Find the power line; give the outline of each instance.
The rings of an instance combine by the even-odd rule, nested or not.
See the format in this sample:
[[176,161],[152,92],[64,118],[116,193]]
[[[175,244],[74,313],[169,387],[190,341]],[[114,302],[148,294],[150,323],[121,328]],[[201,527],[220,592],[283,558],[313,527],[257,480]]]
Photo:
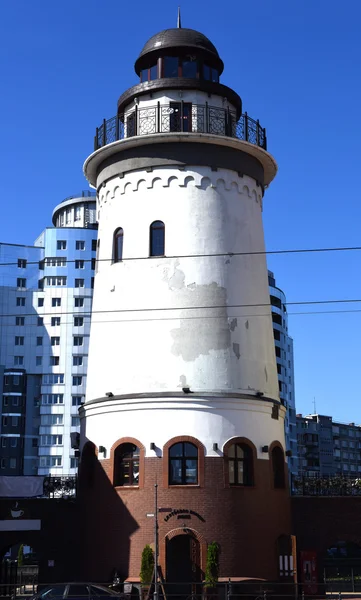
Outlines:
[[[145,308],[121,309],[86,311],[63,311],[40,313],[24,313],[0,314],[0,318],[27,317],[35,319],[50,317],[73,316],[88,319],[95,314],[143,313],[154,312],[162,312],[192,310],[204,310],[206,309],[215,310],[241,308],[263,308],[267,307],[271,308],[274,305],[267,303],[261,304],[245,304],[223,305],[199,306],[153,308],[149,307]],[[185,317],[173,317],[170,319],[163,317],[148,319],[128,319],[109,321],[91,321],[99,323],[124,322],[155,320],[159,321],[166,320],[179,320],[196,319],[248,317],[265,316],[272,318],[272,311],[269,313],[259,314],[224,315]],[[339,300],[309,301],[291,302],[286,304],[294,306],[332,304],[344,304],[361,303],[361,299],[341,299]],[[288,316],[295,315],[320,314],[354,313],[361,312],[361,309],[347,309],[349,310],[321,311],[303,311],[287,313]],[[51,319],[49,322],[41,325],[34,323],[19,325],[12,323],[3,324],[2,326],[21,327],[40,327],[47,324],[51,326]],[[71,325],[72,321],[65,321],[60,325]],[[277,315],[280,313],[273,313]]]
[[[124,257],[120,262],[146,260],[150,258],[167,259],[201,258],[222,257],[226,257],[231,258],[235,256],[269,255],[286,254],[311,253],[336,252],[353,251],[361,251],[361,246],[352,246],[350,247],[337,247],[315,248],[291,249],[242,252],[232,252],[205,254],[166,255],[164,256],[151,257],[147,256],[141,257]],[[99,259],[95,258],[85,259],[80,258],[72,259],[68,259],[65,257],[56,256],[52,257],[46,257],[37,261],[27,261],[25,265],[38,265],[43,262],[48,258],[52,258],[61,260],[66,264],[74,263],[80,261],[87,263],[96,262],[94,263],[107,262],[112,263],[113,258]],[[18,262],[0,263],[0,266],[18,266]],[[57,268],[56,265],[45,265],[45,267],[53,268]]]

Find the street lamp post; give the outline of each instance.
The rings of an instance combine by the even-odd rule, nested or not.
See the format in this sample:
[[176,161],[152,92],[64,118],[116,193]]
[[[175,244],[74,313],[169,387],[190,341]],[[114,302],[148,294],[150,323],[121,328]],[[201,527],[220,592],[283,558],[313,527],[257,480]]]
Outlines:
[[158,600],[158,542],[158,483],[154,484],[155,492],[155,498],[154,521],[154,526],[155,548],[154,572],[154,591],[153,600]]

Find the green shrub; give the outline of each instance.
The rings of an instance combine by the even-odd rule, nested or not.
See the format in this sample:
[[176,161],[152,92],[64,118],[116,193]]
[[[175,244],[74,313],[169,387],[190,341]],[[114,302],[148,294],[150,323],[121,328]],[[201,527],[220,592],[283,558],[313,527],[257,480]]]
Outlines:
[[219,569],[219,563],[218,559],[219,553],[219,547],[217,542],[212,542],[208,545],[207,552],[206,566],[205,579],[205,587],[215,587],[218,581]]
[[149,585],[152,581],[154,569],[154,555],[150,545],[146,545],[142,552],[141,563],[140,580],[143,585]]

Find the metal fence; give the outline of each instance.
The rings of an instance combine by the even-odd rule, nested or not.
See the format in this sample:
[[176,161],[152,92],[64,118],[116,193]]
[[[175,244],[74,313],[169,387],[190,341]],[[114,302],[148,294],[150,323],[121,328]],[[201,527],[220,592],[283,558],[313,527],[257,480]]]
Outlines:
[[[293,583],[275,583],[262,580],[250,582],[246,580],[241,582],[226,582],[218,583],[216,587],[210,588],[201,583],[173,583],[165,582],[160,586],[158,600],[287,600],[302,600],[311,596],[314,600],[328,599],[342,600],[348,598],[355,598],[352,591],[336,587],[330,591],[324,583],[303,584]],[[62,582],[44,583],[24,585],[17,582],[10,583],[0,583],[0,596],[2,600],[13,600],[23,598],[29,598],[40,591],[44,591],[48,588],[52,588],[53,592],[46,596],[55,600],[116,600],[117,596],[111,593],[117,592],[119,600],[156,600],[153,589],[139,585],[121,584],[116,589],[109,584],[92,582],[67,584]],[[111,588],[112,592],[103,591],[96,587],[99,585]],[[75,591],[78,586],[79,591]]]
[[64,476],[49,476],[44,478],[43,491],[43,497],[54,499],[63,498],[76,497],[77,485],[77,476],[70,475]]
[[293,476],[291,482],[291,494],[294,496],[361,496],[361,478],[357,478],[356,476],[339,474],[327,475],[321,475],[315,472],[314,476],[306,475],[297,477]]
[[187,103],[183,102],[163,104],[159,102],[155,105],[142,107],[137,106],[132,110],[103,121],[102,125],[96,129],[94,144],[95,150],[116,141],[136,136],[142,136],[159,133],[206,133],[231,137],[249,142],[266,150],[267,148],[266,130],[260,126],[259,121],[254,120],[245,113],[237,121],[235,112],[226,109],[213,106]]

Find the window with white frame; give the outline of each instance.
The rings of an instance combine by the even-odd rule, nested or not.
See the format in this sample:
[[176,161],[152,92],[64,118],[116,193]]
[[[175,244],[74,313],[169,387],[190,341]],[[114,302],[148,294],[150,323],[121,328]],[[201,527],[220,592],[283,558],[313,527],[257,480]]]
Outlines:
[[75,268],[78,269],[84,269],[84,260],[75,260]]
[[51,345],[54,346],[59,346],[60,344],[60,337],[58,336],[52,336],[51,339]]
[[46,435],[41,435],[40,438],[40,444],[41,446],[45,446],[62,445],[63,443],[63,436],[58,434],[54,435],[50,434]]
[[15,336],[15,345],[18,346],[23,346],[24,344],[24,336]]
[[73,345],[76,346],[82,346],[83,344],[83,336],[74,336],[73,339]]
[[24,326],[25,324],[25,317],[21,316],[17,316],[15,319],[15,325],[18,326]]
[[39,466],[42,468],[61,467],[62,465],[62,457],[63,456],[60,455],[56,456],[42,456],[40,457]]
[[65,257],[49,257],[45,259],[45,265],[48,267],[66,267],[67,261]]
[[77,327],[82,327],[84,324],[84,319],[85,318],[76,316],[75,318],[74,316],[74,326]]
[[42,377],[42,381],[43,385],[50,385],[63,384],[64,382],[64,374],[59,374],[54,373],[50,374],[44,374]]
[[52,299],[52,307],[60,307],[61,305],[61,298],[59,297],[55,297],[53,298]]
[[55,317],[51,317],[51,326],[60,326],[61,321],[61,317],[59,316]]
[[50,405],[63,404],[64,400],[63,399],[63,394],[43,394],[42,396],[41,403],[44,405]]
[[74,355],[73,358],[73,366],[82,366],[83,364],[83,356],[81,355]]
[[72,377],[72,385],[74,386],[78,386],[82,385],[82,376],[79,376],[77,375]]
[[76,250],[85,250],[85,241],[81,240],[77,240],[76,243]]
[[84,286],[84,279],[78,278],[76,278],[75,281],[75,288],[83,288]]

